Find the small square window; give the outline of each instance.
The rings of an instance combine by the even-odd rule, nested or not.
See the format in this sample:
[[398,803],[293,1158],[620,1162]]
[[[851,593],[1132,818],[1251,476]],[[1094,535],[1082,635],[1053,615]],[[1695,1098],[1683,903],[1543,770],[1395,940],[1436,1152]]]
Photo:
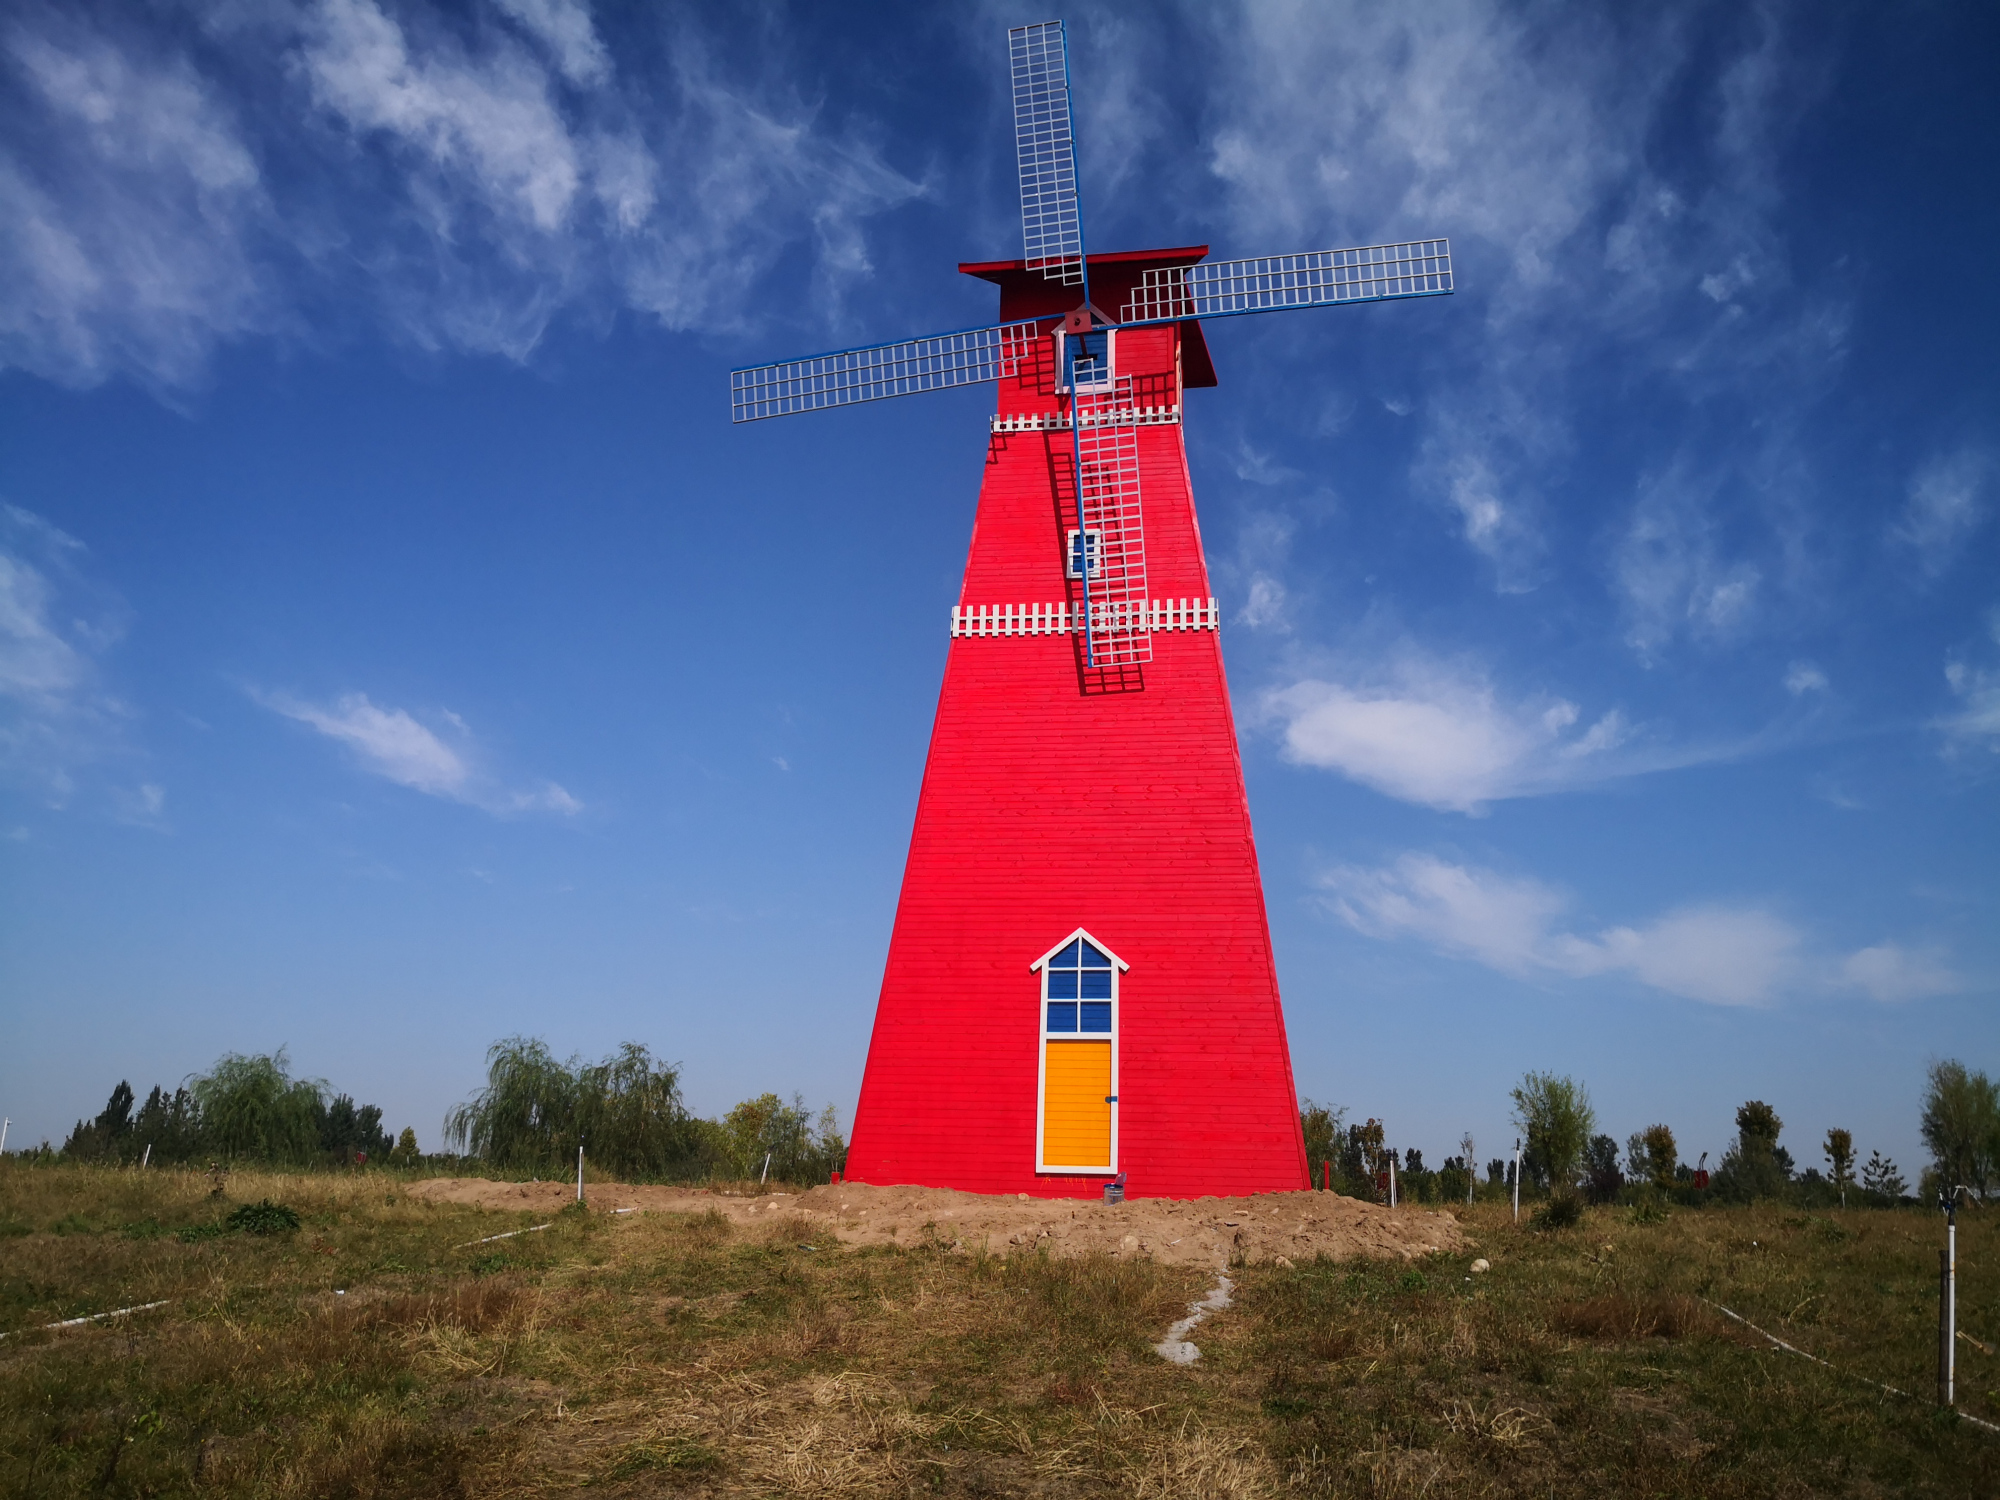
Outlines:
[[[1060,1032],[1071,1033],[1078,1031],[1078,1005],[1074,1002],[1051,1002],[1048,1006],[1048,1019],[1047,1030],[1052,1033]],[[1100,1028],[1085,1028],[1109,1030],[1108,1005],[1106,1008],[1105,1024]],[[1096,1007],[1085,1007],[1092,1010]]]
[[1085,969],[1077,977],[1080,981],[1080,997],[1087,1000],[1110,1000],[1112,992],[1111,975],[1109,970],[1093,970]]
[[[1096,579],[1103,569],[1102,533],[1100,529],[1092,528],[1085,532],[1070,528],[1066,534],[1066,577],[1073,579],[1082,579],[1087,569],[1091,578]],[[1078,961],[1074,951],[1081,945],[1074,944],[1051,962],[1074,966]],[[1096,950],[1085,945],[1086,962],[1107,962]]]
[[1106,1001],[1085,1002],[1080,1005],[1080,1031],[1087,1033],[1109,1033],[1111,1029],[1111,1004]]
[[1048,995],[1050,999],[1078,999],[1079,988],[1077,971],[1072,970],[1052,970],[1048,973]]

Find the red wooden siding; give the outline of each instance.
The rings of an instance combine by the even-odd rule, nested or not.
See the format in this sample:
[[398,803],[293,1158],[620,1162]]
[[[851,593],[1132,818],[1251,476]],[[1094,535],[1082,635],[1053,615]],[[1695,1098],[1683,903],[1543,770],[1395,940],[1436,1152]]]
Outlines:
[[[1098,691],[1081,681],[1076,636],[963,638],[952,641],[847,1164],[851,1179],[1057,1196],[1098,1193],[1100,1179],[1039,1177],[1034,1170],[1041,982],[1027,966],[1077,927],[1086,928],[1131,966],[1120,978],[1119,1155],[1131,1195],[1180,1197],[1305,1188],[1306,1168],[1263,898],[1217,631],[1156,632],[1141,691]],[[1068,433],[992,436],[961,599],[967,605],[1048,602],[1077,597],[1065,579],[1054,475],[1067,475]],[[1210,592],[1178,424],[1139,429],[1149,596],[1207,598]],[[1173,377],[1185,334],[1170,325],[1121,335],[1116,364],[1142,404],[1180,401]],[[1058,409],[1041,376],[1000,384],[1002,414]],[[978,269],[1003,285],[1003,316],[1029,315],[1042,289],[997,266]],[[1192,261],[1192,252],[1161,252],[1151,264]],[[1128,277],[1148,262],[1137,257],[1114,267]]]

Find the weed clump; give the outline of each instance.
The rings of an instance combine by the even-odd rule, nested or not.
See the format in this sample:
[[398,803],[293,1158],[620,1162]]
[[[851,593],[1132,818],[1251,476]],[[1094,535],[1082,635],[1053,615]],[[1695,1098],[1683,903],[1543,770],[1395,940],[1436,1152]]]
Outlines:
[[290,1207],[264,1198],[253,1204],[241,1205],[230,1214],[225,1222],[228,1230],[262,1236],[293,1231],[300,1227],[301,1221],[299,1214]]
[[1532,1228],[1543,1231],[1558,1231],[1573,1228],[1582,1222],[1583,1208],[1580,1199],[1570,1194],[1558,1194],[1536,1211],[1530,1220]]

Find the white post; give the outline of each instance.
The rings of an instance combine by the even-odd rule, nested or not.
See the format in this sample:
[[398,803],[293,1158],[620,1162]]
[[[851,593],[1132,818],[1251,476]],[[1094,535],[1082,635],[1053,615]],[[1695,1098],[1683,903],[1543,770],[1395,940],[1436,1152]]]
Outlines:
[[140,1166],[142,1171],[146,1169],[149,1163],[151,1147],[152,1143],[150,1141],[145,1148]]
[[584,1201],[584,1148],[580,1143],[578,1154],[578,1161],[576,1187],[576,1200],[579,1204]]
[[1944,1367],[1943,1371],[1944,1403],[1948,1408],[1955,1407],[1955,1290],[1956,1236],[1955,1207],[1957,1192],[1955,1186],[1947,1200],[1948,1234],[1944,1280],[1944,1324],[1943,1333]]
[[1513,1178],[1512,1209],[1514,1222],[1518,1223],[1520,1191],[1520,1169],[1521,1157],[1520,1142],[1517,1138],[1513,1161]]
[[768,1171],[771,1159],[772,1153],[767,1151],[760,1177],[760,1186],[766,1184],[768,1177]]
[[1461,1147],[1468,1178],[1468,1206],[1473,1205],[1477,1179],[1476,1146],[1473,1135],[1469,1132],[1462,1137]]
[[0,1119],[0,1154],[4,1154],[6,1136],[8,1127],[11,1123],[10,1117],[6,1119]]
[[1397,1205],[1397,1175],[1395,1158],[1392,1152],[1389,1161],[1389,1205],[1393,1210]]

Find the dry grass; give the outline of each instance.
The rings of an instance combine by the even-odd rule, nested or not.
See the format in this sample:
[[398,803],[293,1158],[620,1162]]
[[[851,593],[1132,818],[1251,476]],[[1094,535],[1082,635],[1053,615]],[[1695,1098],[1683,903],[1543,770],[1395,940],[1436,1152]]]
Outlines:
[[[1708,1296],[1857,1373],[1923,1390],[1930,1361],[1935,1224],[1916,1213],[1687,1212],[1650,1226],[1602,1213],[1567,1234],[1533,1235],[1485,1212],[1470,1225],[1479,1247],[1418,1265],[1314,1262],[1238,1270],[1238,1304],[1201,1325],[1202,1363],[1173,1368],[1148,1349],[1203,1286],[1201,1274],[1140,1260],[977,1257],[929,1246],[839,1253],[790,1217],[736,1231],[719,1215],[563,1215],[544,1233],[467,1246],[535,1219],[407,1200],[392,1179],[244,1175],[216,1200],[201,1176],[0,1168],[0,1330],[31,1330],[0,1344],[0,1495],[525,1496],[584,1489],[612,1495],[1344,1496],[1966,1494],[1990,1492],[2000,1442],[1770,1349],[1707,1309]],[[1961,1230],[1964,1327],[1989,1343],[2000,1330],[1993,1223],[1972,1214]],[[263,1196],[295,1206],[304,1226],[282,1237],[190,1234]],[[1996,1361],[1968,1346],[1961,1362],[1969,1409],[2000,1418]],[[166,1309],[63,1334],[31,1331],[38,1323],[166,1297]]]

